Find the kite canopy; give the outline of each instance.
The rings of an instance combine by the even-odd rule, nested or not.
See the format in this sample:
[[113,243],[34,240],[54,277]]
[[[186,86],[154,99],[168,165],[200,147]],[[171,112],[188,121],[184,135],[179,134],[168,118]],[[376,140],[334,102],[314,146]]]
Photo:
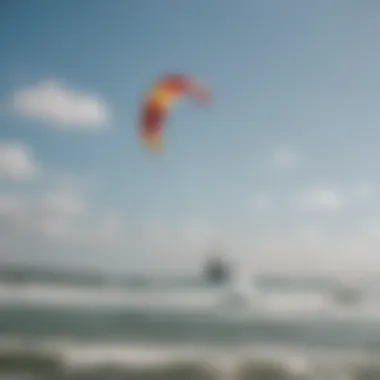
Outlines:
[[185,75],[177,74],[173,74],[162,77],[151,90],[143,104],[140,123],[140,128],[142,140],[149,149],[154,152],[163,152],[163,138],[164,126],[169,112],[175,103],[184,96],[188,96],[199,103],[206,104],[212,100],[208,89],[193,78]]

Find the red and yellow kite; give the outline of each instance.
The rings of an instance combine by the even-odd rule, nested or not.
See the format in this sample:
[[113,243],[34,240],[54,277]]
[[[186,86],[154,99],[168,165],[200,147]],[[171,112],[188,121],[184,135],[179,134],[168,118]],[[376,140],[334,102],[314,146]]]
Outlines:
[[208,89],[196,80],[186,75],[172,74],[164,77],[159,80],[148,95],[143,105],[140,123],[140,128],[142,139],[146,146],[153,152],[163,152],[163,137],[164,125],[168,114],[174,104],[181,98],[185,96],[191,97],[196,101],[203,104],[211,102],[211,97]]

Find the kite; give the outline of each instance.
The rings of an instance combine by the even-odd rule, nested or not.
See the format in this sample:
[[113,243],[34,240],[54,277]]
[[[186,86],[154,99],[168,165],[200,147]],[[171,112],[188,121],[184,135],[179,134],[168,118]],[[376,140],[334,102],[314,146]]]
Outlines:
[[177,74],[171,74],[163,77],[155,84],[146,98],[142,108],[140,123],[140,131],[142,140],[147,148],[153,152],[159,153],[163,151],[163,138],[165,127],[165,123],[169,113],[176,102],[186,96],[191,98],[201,104],[209,104],[211,100],[210,92],[205,86],[193,78],[185,75]]

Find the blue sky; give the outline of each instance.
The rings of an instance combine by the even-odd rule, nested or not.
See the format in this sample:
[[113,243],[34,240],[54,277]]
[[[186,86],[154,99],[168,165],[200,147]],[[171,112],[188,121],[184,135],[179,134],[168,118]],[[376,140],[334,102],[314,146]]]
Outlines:
[[[280,270],[339,269],[342,256],[350,267],[370,268],[379,261],[376,253],[379,235],[378,174],[380,109],[378,105],[380,83],[378,35],[380,31],[379,6],[373,1],[255,1],[249,0],[133,1],[68,0],[64,2],[16,2],[3,5],[0,14],[0,97],[1,101],[0,208],[5,259],[113,268],[189,268],[197,265],[205,249],[216,242],[229,248],[230,255],[255,267]],[[165,157],[155,158],[142,149],[137,132],[138,109],[143,96],[157,77],[168,72],[181,72],[193,75],[208,85],[214,96],[214,105],[206,110],[186,101],[179,103],[168,122]]]

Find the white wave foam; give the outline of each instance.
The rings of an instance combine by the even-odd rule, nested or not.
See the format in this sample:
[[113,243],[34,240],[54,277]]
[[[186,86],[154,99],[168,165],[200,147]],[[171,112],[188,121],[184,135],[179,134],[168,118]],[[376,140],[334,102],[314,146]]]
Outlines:
[[172,308],[191,309],[216,305],[218,297],[218,292],[212,292],[168,291],[149,291],[131,290],[125,291],[112,288],[98,289],[92,289],[76,287],[32,285],[33,286],[0,286],[0,304],[13,304],[55,306],[65,306],[84,307],[127,308],[131,307],[149,309],[149,308],[160,309],[168,309]]
[[255,297],[252,302],[248,302],[241,305],[227,302],[228,289],[188,290],[179,289],[167,290],[122,290],[114,288],[91,289],[78,287],[37,285],[21,286],[0,285],[0,307],[16,306],[41,306],[45,308],[73,308],[77,309],[90,308],[109,310],[136,311],[160,313],[182,313],[194,315],[211,315],[224,318],[264,318],[271,319],[308,318],[347,319],[368,321],[373,320],[380,320],[380,304],[371,300],[351,307],[342,307],[331,303],[330,299],[324,293],[280,293],[268,293]]
[[246,365],[253,365],[257,363],[268,363],[269,365],[281,367],[289,373],[296,375],[302,375],[312,379],[317,377],[312,377],[323,367],[331,372],[335,372],[334,377],[324,377],[324,379],[337,379],[355,366],[376,364],[380,361],[378,357],[366,355],[356,351],[320,351],[309,349],[297,350],[291,347],[269,346],[242,346],[229,349],[219,347],[174,345],[169,346],[157,345],[123,345],[110,342],[93,343],[85,342],[71,342],[63,340],[41,341],[25,341],[5,338],[0,340],[0,355],[6,352],[16,354],[20,352],[24,358],[29,349],[30,354],[58,358],[67,370],[90,370],[105,366],[129,369],[134,368],[151,368],[158,369],[169,365],[182,364],[206,364],[222,373],[234,372]]

